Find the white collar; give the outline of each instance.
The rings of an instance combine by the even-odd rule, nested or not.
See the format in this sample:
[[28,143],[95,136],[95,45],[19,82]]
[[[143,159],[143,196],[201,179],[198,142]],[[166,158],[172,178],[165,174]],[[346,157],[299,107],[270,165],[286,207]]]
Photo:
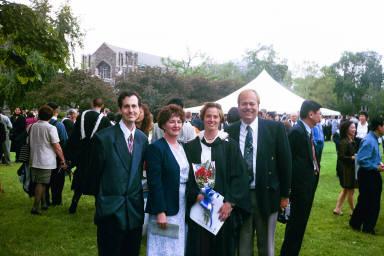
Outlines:
[[[228,140],[229,134],[221,130],[219,130],[217,136],[216,134],[215,140],[218,136],[221,140]],[[204,136],[205,131],[203,129],[201,132],[200,130],[199,136],[198,134],[200,140],[201,140],[205,137]]]
[[257,131],[258,125],[258,117],[257,117],[252,121],[253,122],[249,124],[245,123],[242,119],[241,122],[241,126],[244,128],[242,129],[246,129],[247,126],[250,126],[252,130],[253,131]]
[[308,126],[310,125],[308,125],[302,120],[300,121],[303,123],[308,135],[310,136],[311,134],[311,128]]
[[365,124],[362,124],[359,120],[359,126],[366,127],[364,126],[368,126],[368,122],[365,122]]
[[132,131],[128,129],[128,128],[123,121],[124,120],[120,120],[119,125],[124,134],[124,135],[126,142],[131,134],[132,134],[133,138],[134,138],[136,127],[134,127],[134,129]]

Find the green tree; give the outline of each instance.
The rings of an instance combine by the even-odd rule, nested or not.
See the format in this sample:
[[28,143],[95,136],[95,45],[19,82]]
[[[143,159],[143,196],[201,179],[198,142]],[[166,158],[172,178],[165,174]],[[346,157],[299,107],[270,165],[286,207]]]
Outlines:
[[244,83],[245,81],[245,72],[241,70],[239,65],[231,61],[223,63],[217,63],[211,58],[205,54],[200,52],[193,53],[187,48],[187,58],[180,60],[175,60],[168,58],[163,59],[163,63],[169,71],[173,71],[182,76],[203,77],[209,80],[233,80]]
[[22,103],[26,92],[40,88],[42,85],[48,82],[59,72],[67,72],[70,62],[70,58],[74,48],[81,45],[83,35],[80,30],[77,20],[72,14],[69,6],[65,5],[54,15],[51,12],[51,7],[47,0],[33,0],[31,6],[20,4],[12,3],[5,0],[0,0],[0,93],[10,106],[15,106]]
[[329,108],[338,109],[337,106],[336,95],[334,91],[335,83],[335,78],[334,74],[330,68],[325,66],[326,67],[320,68],[316,63],[306,63],[306,65],[301,72],[304,77],[299,77],[294,79],[294,84],[293,88],[295,92],[302,97],[306,99],[310,99],[314,100],[318,102],[325,107]]
[[24,103],[25,106],[31,108],[36,108],[48,102],[54,102],[63,107],[76,108],[78,107],[83,110],[91,107],[91,103],[94,98],[103,98],[106,106],[114,111],[117,109],[116,96],[115,90],[113,88],[110,84],[104,82],[97,77],[93,77],[82,71],[76,69],[66,74],[66,73],[59,74],[53,79],[39,88],[41,89],[27,92]]
[[126,90],[133,91],[137,91],[143,99],[145,103],[149,106],[152,111],[159,108],[167,103],[171,98],[176,97],[180,97],[179,94],[182,90],[182,76],[178,75],[175,71],[170,70],[166,71],[162,71],[161,69],[157,68],[146,67],[143,71],[135,72],[130,73],[125,79],[121,77],[119,80],[117,80],[115,88],[119,91]]
[[[349,113],[356,113],[362,109],[369,110],[370,103],[372,98],[372,93],[377,94],[382,91],[383,75],[383,69],[381,63],[382,58],[378,53],[370,51],[365,52],[359,52],[355,53],[349,52],[344,52],[338,62],[332,65],[332,69],[336,77],[335,88],[334,90],[336,94],[339,107],[342,112]],[[382,100],[378,106],[383,106]]]
[[211,80],[198,74],[190,75],[186,76],[170,70],[165,71],[160,69],[148,67],[141,72],[135,72],[131,73],[124,79],[117,80],[116,89],[120,91],[123,90],[131,90],[139,92],[145,103],[149,105],[150,109],[153,111],[163,106],[172,98],[181,98],[184,100],[185,106],[193,106],[201,104],[208,101],[215,101],[225,96],[241,86],[237,81],[231,80]]
[[277,81],[285,85],[286,86],[290,86],[291,78],[291,74],[288,70],[287,60],[281,60],[277,57],[277,53],[273,48],[273,46],[258,45],[257,49],[247,51],[244,60],[247,64],[246,77],[248,81],[252,80],[260,74],[264,69]]

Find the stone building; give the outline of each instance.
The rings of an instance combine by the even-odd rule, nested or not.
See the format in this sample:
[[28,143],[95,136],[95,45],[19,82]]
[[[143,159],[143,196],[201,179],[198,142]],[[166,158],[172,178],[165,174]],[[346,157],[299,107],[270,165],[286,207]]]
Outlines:
[[104,42],[92,55],[82,55],[82,69],[90,73],[99,77],[105,81],[114,84],[115,80],[118,76],[125,76],[132,72],[137,71],[147,66],[163,68],[162,57],[154,55],[118,47],[108,44]]

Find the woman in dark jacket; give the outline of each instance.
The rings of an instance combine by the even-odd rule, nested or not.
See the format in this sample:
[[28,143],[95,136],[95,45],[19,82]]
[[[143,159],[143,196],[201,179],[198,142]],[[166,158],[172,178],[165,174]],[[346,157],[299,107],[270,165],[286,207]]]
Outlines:
[[339,178],[341,187],[343,188],[338,197],[335,209],[332,211],[336,215],[342,215],[342,206],[346,197],[352,213],[354,207],[354,199],[353,201],[354,190],[357,186],[357,182],[355,176],[355,153],[357,152],[357,148],[354,139],[356,131],[356,128],[354,123],[350,121],[346,121],[341,124],[340,129],[340,142],[338,151],[337,164],[337,171]]
[[[156,141],[148,147],[145,154],[145,158],[149,192],[146,210],[150,215],[149,220],[147,244],[147,255],[156,256],[165,256],[169,255],[180,256],[184,256],[185,252],[186,229],[185,220],[185,212],[186,204],[185,193],[189,170],[189,164],[183,146],[176,140],[181,131],[184,121],[184,112],[182,108],[176,105],[172,104],[166,106],[161,109],[158,115],[158,125],[164,132],[164,137]],[[173,235],[178,237],[167,237],[157,233],[158,228],[163,230],[170,229],[168,232],[174,232]]]
[[[201,111],[201,117],[204,123],[205,130],[200,132],[200,135],[186,145],[186,151],[188,160],[191,166],[187,187],[187,209],[188,233],[186,255],[199,255],[203,256],[214,255],[235,255],[235,225],[237,218],[239,212],[248,212],[250,199],[248,185],[249,179],[242,158],[239,146],[235,141],[228,137],[228,134],[219,130],[218,127],[224,118],[222,110],[220,105],[216,103],[206,103]],[[192,164],[206,163],[206,161],[215,162],[215,180],[213,189],[224,197],[224,203],[219,210],[219,219],[225,222],[216,236],[211,233],[199,225],[189,218],[189,212],[192,206],[197,202],[203,199],[201,191],[196,182]]]

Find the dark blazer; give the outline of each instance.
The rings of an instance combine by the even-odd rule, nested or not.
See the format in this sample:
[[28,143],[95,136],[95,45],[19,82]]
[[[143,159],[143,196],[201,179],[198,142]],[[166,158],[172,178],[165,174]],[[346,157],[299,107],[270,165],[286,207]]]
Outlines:
[[300,250],[307,223],[309,218],[317,186],[319,175],[315,175],[313,161],[312,147],[309,136],[302,121],[299,121],[291,130],[288,136],[292,154],[292,183],[290,199],[291,199],[291,215],[286,227],[284,240],[280,254],[281,256],[292,255],[299,255]]
[[308,134],[302,121],[299,121],[292,129],[288,135],[290,145],[292,154],[292,188],[296,191],[307,191],[313,187],[313,185],[316,181],[316,176],[314,175],[314,171],[312,149],[310,138]]
[[[256,191],[258,203],[264,217],[268,217],[272,213],[278,211],[280,207],[280,198],[289,198],[289,192],[291,184],[291,173],[292,169],[291,156],[289,145],[284,126],[282,123],[258,118],[258,130],[256,168]],[[227,128],[230,137],[239,142],[241,121],[238,121]]]
[[118,124],[117,125],[104,129],[95,134],[91,152],[91,165],[95,175],[95,180],[98,191],[96,194],[96,203],[95,224],[101,223],[105,219],[109,220],[114,219],[121,230],[129,230],[137,228],[143,224],[144,218],[144,205],[142,183],[141,183],[144,152],[148,144],[148,140],[145,134],[138,129],[135,130],[133,151],[132,156],[130,156],[123,132]]
[[180,174],[180,168],[168,144],[164,138],[162,138],[149,145],[145,153],[145,159],[147,170],[146,169],[149,192],[146,207],[146,212],[155,215],[162,212],[165,212],[167,216],[172,216],[177,214],[179,210],[179,196]]

